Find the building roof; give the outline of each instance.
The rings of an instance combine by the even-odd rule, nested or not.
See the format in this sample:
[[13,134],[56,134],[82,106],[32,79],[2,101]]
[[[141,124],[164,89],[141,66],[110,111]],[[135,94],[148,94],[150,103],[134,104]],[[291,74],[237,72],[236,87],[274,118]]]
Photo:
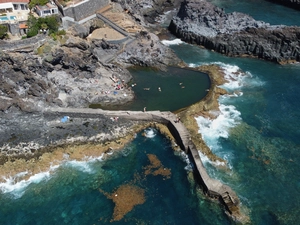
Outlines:
[[29,0],[0,0],[0,4],[3,3],[29,3]]
[[28,28],[27,24],[19,24],[19,28],[22,29],[24,29]]
[[13,8],[13,4],[11,3],[0,3],[0,8],[2,9]]
[[49,3],[47,3],[47,4],[43,6],[37,5],[36,6],[37,9],[40,10],[47,10],[55,8],[57,8],[57,6],[55,5],[53,5]]

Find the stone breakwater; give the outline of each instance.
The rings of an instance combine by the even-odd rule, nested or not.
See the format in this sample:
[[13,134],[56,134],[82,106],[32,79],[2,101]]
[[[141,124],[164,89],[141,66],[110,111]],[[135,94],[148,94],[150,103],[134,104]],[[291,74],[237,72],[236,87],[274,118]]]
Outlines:
[[238,57],[255,57],[279,63],[288,63],[300,61],[300,28],[280,25],[273,26],[262,21],[257,21],[245,14],[236,12],[230,13],[225,13],[224,10],[217,7],[210,3],[203,0],[185,0],[182,3],[177,15],[170,21],[169,29],[174,35],[189,43],[200,45],[204,47],[229,56]]
[[133,111],[112,111],[97,109],[52,108],[49,108],[46,113],[55,114],[69,114],[74,116],[77,115],[90,117],[101,116],[107,116],[113,118],[123,119],[136,121],[155,122],[165,124],[181,149],[190,155],[195,169],[195,173],[205,194],[212,198],[217,199],[224,205],[229,216],[235,220],[244,223],[248,222],[249,218],[241,212],[239,207],[240,201],[235,193],[229,186],[225,185],[219,181],[209,177],[199,155],[198,151],[188,131],[182,122],[177,122],[177,116],[170,112],[151,111],[147,112]]

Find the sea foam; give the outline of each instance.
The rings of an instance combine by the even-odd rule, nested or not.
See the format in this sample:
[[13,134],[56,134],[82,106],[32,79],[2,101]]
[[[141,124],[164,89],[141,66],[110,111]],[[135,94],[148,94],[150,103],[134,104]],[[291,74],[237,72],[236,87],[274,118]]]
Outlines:
[[152,128],[147,128],[149,129],[145,129],[144,132],[145,137],[150,138],[154,138],[156,135],[156,131]]
[[51,172],[56,170],[59,166],[51,166],[49,170],[50,171],[43,172],[30,176],[28,180],[21,179],[29,173],[27,171],[19,173],[14,176],[6,177],[4,178],[5,182],[1,183],[0,184],[0,189],[2,193],[9,193],[15,198],[20,198],[23,194],[28,186],[33,183],[39,183],[42,181],[48,180],[51,176]]
[[50,166],[49,170],[44,172],[42,172],[32,175],[27,179],[24,178],[24,176],[31,175],[26,171],[22,172],[15,175],[14,176],[4,177],[5,182],[1,183],[0,184],[0,191],[3,193],[8,193],[15,198],[19,198],[25,193],[26,189],[30,184],[44,182],[50,179],[51,179],[51,174],[56,171],[58,167],[64,166],[71,167],[86,173],[91,173],[95,172],[93,171],[91,163],[95,162],[96,161],[102,161],[104,156],[104,154],[103,154],[98,157],[86,157],[81,161],[73,160],[69,160],[67,155],[63,157],[66,159],[60,165]]
[[172,40],[163,40],[160,42],[166,46],[174,45],[178,45],[184,43],[184,42],[179,39],[176,39]]
[[[236,65],[232,65],[216,62],[224,71],[225,75],[226,83],[221,86],[223,88],[227,90],[230,94],[224,95],[219,99],[219,112],[214,112],[215,119],[206,118],[201,116],[195,118],[199,127],[199,132],[202,136],[204,141],[213,152],[222,158],[230,161],[230,158],[233,157],[229,152],[224,152],[220,143],[221,138],[225,139],[229,138],[230,130],[242,121],[241,112],[237,110],[235,106],[230,104],[226,104],[226,99],[232,97],[239,97],[243,95],[242,88],[248,83],[246,79],[248,77],[252,74],[242,72],[240,68]],[[211,162],[206,156],[202,154],[201,158],[205,163],[209,163],[215,166],[220,166],[220,162]],[[230,164],[227,165],[231,168]]]

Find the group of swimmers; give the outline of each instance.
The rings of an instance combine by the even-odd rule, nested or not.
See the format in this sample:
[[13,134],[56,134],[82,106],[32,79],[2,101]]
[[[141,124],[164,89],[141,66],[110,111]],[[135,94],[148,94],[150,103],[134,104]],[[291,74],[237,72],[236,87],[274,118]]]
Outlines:
[[[180,88],[185,88],[185,85],[184,87],[182,82],[178,84],[182,87]],[[150,89],[150,87],[145,88],[147,87],[143,88],[145,90],[149,91]],[[161,87],[158,87],[158,91],[161,92],[162,91]],[[137,84],[136,83],[131,86],[133,87]]]

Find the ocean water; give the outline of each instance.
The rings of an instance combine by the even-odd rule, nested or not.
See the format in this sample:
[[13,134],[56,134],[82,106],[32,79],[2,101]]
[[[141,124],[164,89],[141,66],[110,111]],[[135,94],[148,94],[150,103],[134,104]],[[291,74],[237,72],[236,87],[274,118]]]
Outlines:
[[[187,155],[178,153],[174,154],[169,140],[153,129],[149,128],[136,136],[135,140],[126,146],[122,151],[113,153],[105,160],[100,158],[87,161],[66,161],[62,165],[51,168],[51,171],[34,176],[27,182],[21,182],[22,173],[18,177],[8,179],[6,183],[0,185],[2,192],[0,199],[1,204],[0,213],[0,224],[16,225],[21,224],[153,224],[232,224],[230,220],[226,218],[223,211],[218,205],[203,197],[192,182],[188,178],[189,171]],[[136,187],[143,193],[142,197],[138,194],[131,195],[127,193],[126,202],[132,202],[139,197],[145,201],[135,205],[119,217],[114,217],[115,204],[105,193],[111,194],[116,197],[122,196],[122,192],[116,192],[119,187]],[[159,160],[159,164],[154,163],[150,173],[146,172],[150,165],[149,154]],[[157,173],[160,169],[171,172],[169,174]],[[213,219],[209,218],[211,214],[215,215]]]
[[[190,178],[189,164],[184,155],[174,154],[169,141],[155,130],[148,129],[136,135],[135,141],[127,145],[120,153],[115,152],[106,160],[100,158],[87,161],[65,161],[61,166],[49,168],[49,172],[37,174],[25,182],[22,178],[26,171],[15,177],[6,177],[6,182],[0,184],[0,224],[14,225],[19,224],[151,224],[192,224],[219,225],[234,224],[227,216],[219,204],[204,197]],[[216,63],[224,68],[228,82],[223,86],[229,94],[219,98],[221,114],[213,121],[200,117],[195,118],[200,128],[199,131],[214,153],[227,160],[226,169],[209,160],[205,155],[201,155],[204,164],[211,176],[231,186],[240,198],[244,210],[249,214],[253,225],[290,225],[299,224],[300,212],[300,166],[300,104],[299,100],[300,86],[300,64],[288,65],[283,66],[255,59],[247,59],[231,58],[184,43],[179,40],[165,41],[191,68],[204,64]],[[280,8],[275,13],[262,7],[264,12],[257,6],[258,2],[253,0],[236,2],[218,1],[233,10],[244,10],[249,13],[256,14],[269,23],[276,24],[278,20],[283,24],[292,23],[288,16],[293,13],[294,22],[300,21],[300,13],[284,7],[272,5],[269,7]],[[116,206],[112,199],[119,187],[129,187],[135,190],[139,190],[139,194],[127,198],[131,203],[139,197],[140,201],[119,220],[114,220],[114,210]],[[149,167],[149,153],[161,162],[160,170],[151,171],[172,171],[170,176],[147,174],[145,169]],[[259,4],[270,4],[260,1]]]
[[[186,57],[186,62],[193,66],[210,63],[217,63],[226,71],[228,82],[223,87],[230,93],[219,98],[220,112],[217,118],[212,121],[202,117],[196,118],[201,133],[206,143],[215,154],[227,160],[227,170],[218,169],[216,164],[202,154],[202,159],[211,176],[218,179],[232,187],[239,196],[243,204],[247,209],[253,224],[298,224],[299,217],[300,191],[299,167],[300,159],[300,133],[299,129],[300,107],[298,96],[300,92],[300,64],[282,66],[254,59],[247,59],[227,58],[211,52],[186,44],[171,46],[179,55],[181,51],[193,51],[193,58]],[[198,61],[194,58],[198,55]]]
[[[192,67],[214,63],[220,65],[226,73],[227,82],[223,87],[229,93],[219,99],[220,111],[216,119],[212,121],[202,117],[196,118],[201,133],[205,141],[215,154],[227,160],[227,169],[220,169],[216,163],[210,161],[203,153],[201,156],[206,168],[211,176],[231,186],[241,199],[242,204],[249,215],[253,224],[299,224],[300,212],[299,206],[300,202],[300,181],[299,177],[300,171],[299,165],[300,161],[300,104],[298,98],[300,91],[300,64],[286,65],[279,65],[256,59],[249,59],[231,58],[187,44],[174,40],[171,46],[176,53],[181,56],[184,61]],[[230,10],[242,9],[253,16],[273,24],[279,21],[283,24],[294,24],[299,25],[300,13],[281,6],[258,7],[254,6],[259,2],[254,0],[237,2],[227,1],[212,1]],[[271,4],[263,1],[258,4]],[[265,10],[273,7],[277,10]],[[290,15],[294,15],[292,21]]]

